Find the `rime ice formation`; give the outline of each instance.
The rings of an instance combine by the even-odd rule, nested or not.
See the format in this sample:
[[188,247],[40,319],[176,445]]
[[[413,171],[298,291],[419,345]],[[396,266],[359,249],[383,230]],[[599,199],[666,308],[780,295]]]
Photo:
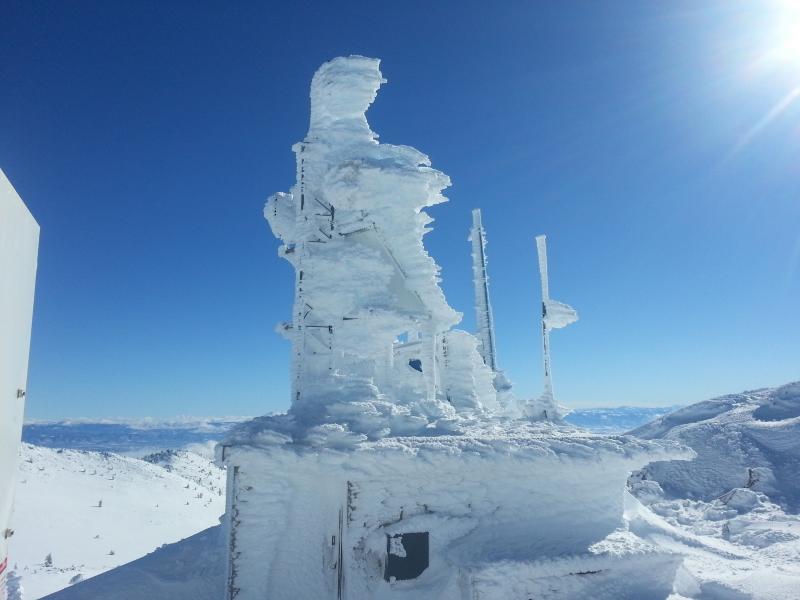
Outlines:
[[451,330],[461,316],[449,306],[439,285],[439,269],[422,244],[432,220],[423,209],[445,201],[442,190],[450,185],[449,177],[431,167],[429,158],[413,148],[379,143],[364,114],[384,81],[375,58],[351,57],[336,59],[320,67],[311,84],[311,120],[307,138],[293,147],[297,161],[297,181],[290,193],[278,193],[268,200],[264,213],[275,235],[283,242],[279,253],[296,268],[293,320],[280,327],[293,344],[291,427],[314,438],[333,424],[352,433],[374,439],[386,435],[418,432],[432,425],[447,429],[461,419],[486,414],[499,408],[492,384],[493,370],[480,358],[478,340],[468,333]]
[[533,418],[558,419],[562,418],[562,413],[555,399],[553,390],[549,334],[552,329],[562,328],[578,320],[577,311],[568,305],[551,299],[549,293],[549,286],[547,256],[546,236],[542,235],[536,237],[542,299],[542,334],[544,389],[542,396],[536,401],[529,403],[526,407],[526,413]]
[[494,324],[489,292],[489,279],[487,271],[486,237],[482,222],[481,209],[472,210],[473,223],[469,238],[472,248],[473,278],[478,346],[478,350],[484,362],[494,373],[493,385],[497,393],[497,401],[501,408],[501,413],[508,416],[519,417],[521,413],[516,399],[511,390],[512,386],[503,371],[499,370],[497,362]]
[[485,233],[482,223],[481,209],[472,210],[473,224],[470,235],[472,246],[473,272],[473,280],[475,291],[475,301],[477,332],[477,336],[480,342],[479,349],[484,361],[493,371],[497,371],[495,337],[493,318],[489,296],[487,266]]
[[[235,428],[217,452],[229,475],[224,530],[228,548],[227,593],[228,599],[445,600],[544,597],[612,599],[641,597],[641,589],[667,598],[680,557],[638,541],[622,530],[624,488],[629,472],[655,459],[678,459],[690,456],[676,444],[637,441],[631,438],[593,435],[552,422],[513,418],[515,403],[494,359],[484,255],[477,258],[479,337],[452,328],[461,318],[447,303],[439,285],[439,270],[421,243],[431,221],[424,208],[442,202],[449,178],[431,167],[428,158],[413,148],[378,143],[364,116],[383,80],[376,59],[348,56],[322,65],[311,85],[311,125],[306,139],[295,146],[298,179],[291,191],[270,197],[264,214],[282,243],[280,254],[296,268],[293,319],[278,328],[292,343],[292,404],[287,414],[260,417]],[[483,253],[484,241],[479,219],[472,235],[473,253]],[[642,570],[636,578],[612,576]],[[514,573],[513,585],[497,585]]]

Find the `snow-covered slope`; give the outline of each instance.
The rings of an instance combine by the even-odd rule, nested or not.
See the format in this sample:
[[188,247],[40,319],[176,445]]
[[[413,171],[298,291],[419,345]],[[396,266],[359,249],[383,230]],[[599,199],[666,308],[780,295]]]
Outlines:
[[[72,581],[90,577],[139,558],[166,543],[175,542],[216,524],[224,508],[224,473],[205,458],[186,452],[163,453],[150,458],[152,462],[101,452],[51,449],[22,444],[17,483],[15,507],[11,522],[15,533],[11,540],[9,564],[15,576],[21,577],[24,600],[33,600],[65,587]],[[48,554],[52,562],[51,567],[45,564]]]
[[796,513],[800,498],[800,382],[780,387],[728,395],[681,409],[633,431],[639,437],[672,439],[694,448],[698,456],[693,462],[665,461],[653,463],[630,477],[629,487],[632,494],[627,515],[630,531],[663,548],[684,554],[685,577],[676,582],[682,597],[704,599],[735,599],[794,600],[800,597],[800,519]]
[[219,558],[224,555],[224,541],[219,524],[179,542],[163,546],[148,555],[95,577],[64,589],[50,596],[49,600],[218,600],[224,597],[225,563]]
[[697,452],[697,460],[689,462],[671,461],[653,463],[647,469],[646,478],[658,482],[669,497],[698,499],[710,501],[735,488],[749,488],[763,493],[790,512],[797,512],[800,507],[800,381],[783,386],[723,396],[681,409],[634,430],[630,433],[644,439],[670,439],[683,443]]

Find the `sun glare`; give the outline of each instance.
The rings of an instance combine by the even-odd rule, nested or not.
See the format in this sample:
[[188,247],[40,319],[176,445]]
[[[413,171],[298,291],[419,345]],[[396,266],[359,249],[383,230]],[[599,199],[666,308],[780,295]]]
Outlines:
[[781,0],[777,5],[775,12],[776,18],[774,30],[770,33],[768,56],[769,61],[779,68],[793,68],[800,79],[800,0]]
[[745,148],[767,128],[800,100],[800,0],[773,0],[764,4],[761,9],[769,11],[759,16],[766,17],[769,24],[763,34],[766,38],[760,43],[753,62],[748,70],[750,75],[755,74],[751,69],[755,68],[762,75],[768,75],[775,81],[780,80],[783,90],[768,111],[740,137],[731,150],[727,158],[737,154]]

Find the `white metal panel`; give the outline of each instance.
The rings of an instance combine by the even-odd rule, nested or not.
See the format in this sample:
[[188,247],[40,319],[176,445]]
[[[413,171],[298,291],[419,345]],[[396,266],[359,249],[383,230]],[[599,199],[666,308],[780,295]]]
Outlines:
[[[7,532],[13,497],[13,487],[23,418],[28,365],[39,235],[38,225],[2,171],[0,169],[0,566],[7,557]],[[0,599],[5,595],[4,586],[0,585]]]

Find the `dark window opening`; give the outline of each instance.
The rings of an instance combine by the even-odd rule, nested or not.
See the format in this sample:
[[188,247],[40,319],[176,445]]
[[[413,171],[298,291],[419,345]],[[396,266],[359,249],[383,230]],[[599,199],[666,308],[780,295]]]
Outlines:
[[386,581],[397,580],[410,580],[418,577],[429,567],[429,532],[419,532],[417,533],[407,533],[391,535],[387,535],[387,559],[384,577]]
[[421,359],[416,358],[412,358],[414,359],[410,359],[408,363],[411,368],[416,370],[420,372],[423,372]]

